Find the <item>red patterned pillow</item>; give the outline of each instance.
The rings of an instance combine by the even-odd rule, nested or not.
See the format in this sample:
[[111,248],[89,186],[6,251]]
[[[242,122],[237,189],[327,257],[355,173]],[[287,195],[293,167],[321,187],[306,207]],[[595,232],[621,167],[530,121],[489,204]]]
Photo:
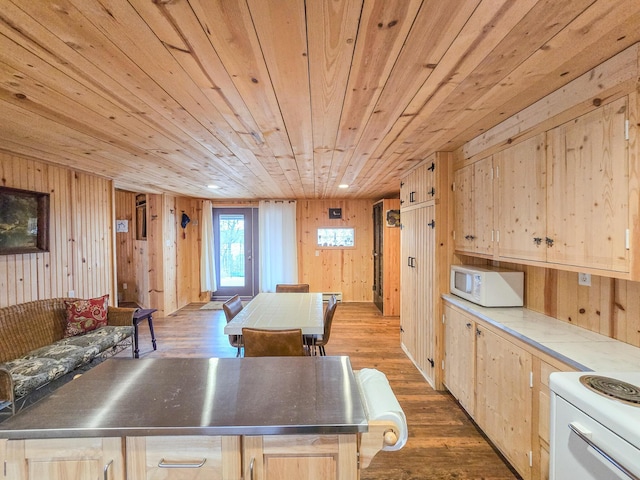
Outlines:
[[65,337],[73,336],[85,333],[107,325],[108,294],[101,297],[87,300],[82,299],[70,301],[65,300],[67,316],[67,324],[65,333]]

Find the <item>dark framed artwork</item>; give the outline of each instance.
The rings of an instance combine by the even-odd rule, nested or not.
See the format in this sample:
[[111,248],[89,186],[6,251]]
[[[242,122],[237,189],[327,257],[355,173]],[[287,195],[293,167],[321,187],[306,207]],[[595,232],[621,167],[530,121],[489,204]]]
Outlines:
[[44,252],[49,251],[49,194],[45,193],[22,190],[4,187],[0,187],[0,255]]

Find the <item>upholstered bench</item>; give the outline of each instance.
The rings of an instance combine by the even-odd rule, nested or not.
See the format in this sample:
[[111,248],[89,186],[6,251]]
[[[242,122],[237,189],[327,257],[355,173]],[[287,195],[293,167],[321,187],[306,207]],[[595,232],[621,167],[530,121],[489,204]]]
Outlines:
[[130,341],[133,331],[133,314],[135,309],[116,308],[107,306],[108,296],[97,299],[87,300],[58,298],[31,302],[0,308],[0,402],[10,402],[15,413],[15,401],[52,381],[89,363],[96,358]]

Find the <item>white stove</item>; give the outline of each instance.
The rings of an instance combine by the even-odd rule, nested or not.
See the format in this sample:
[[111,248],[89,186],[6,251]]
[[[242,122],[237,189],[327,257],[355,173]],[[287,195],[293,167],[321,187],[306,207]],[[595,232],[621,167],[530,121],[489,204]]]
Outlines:
[[564,372],[550,374],[551,399],[550,480],[580,479],[585,480],[640,480],[640,372]]

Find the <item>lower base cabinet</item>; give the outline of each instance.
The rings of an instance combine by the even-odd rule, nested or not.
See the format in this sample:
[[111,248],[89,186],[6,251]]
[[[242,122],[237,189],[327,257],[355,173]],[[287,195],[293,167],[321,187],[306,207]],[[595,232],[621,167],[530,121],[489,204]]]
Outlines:
[[90,479],[125,480],[125,463],[122,439],[118,438],[82,438],[62,439],[0,440],[0,458],[4,458],[6,462],[4,466],[4,478],[14,480],[83,480]]
[[[359,479],[358,462],[358,434],[330,434],[324,435],[214,436],[165,436],[24,440],[0,440],[0,458],[5,459],[4,473],[0,469],[0,479],[21,480],[196,480],[277,480],[288,479],[311,480],[355,480]],[[375,453],[375,449],[368,448],[365,456]]]
[[445,302],[445,383],[450,392],[460,403],[492,442],[524,479],[548,480],[549,460],[549,436],[550,402],[549,375],[555,371],[573,371],[571,367],[504,332],[473,315]]
[[357,463],[357,435],[314,435],[248,436],[243,437],[243,466],[244,480],[270,480],[293,479],[322,480],[346,480],[358,478]]

